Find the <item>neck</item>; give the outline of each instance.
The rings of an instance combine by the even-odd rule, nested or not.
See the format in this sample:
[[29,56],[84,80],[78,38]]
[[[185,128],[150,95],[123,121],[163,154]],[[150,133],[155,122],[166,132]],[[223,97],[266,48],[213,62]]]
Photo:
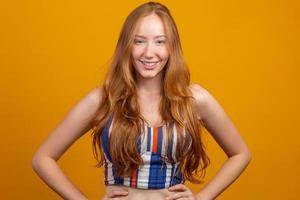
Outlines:
[[151,78],[143,78],[139,76],[137,78],[137,85],[138,93],[142,95],[158,95],[160,96],[162,92],[162,86],[163,88],[162,77],[160,73],[157,77]]

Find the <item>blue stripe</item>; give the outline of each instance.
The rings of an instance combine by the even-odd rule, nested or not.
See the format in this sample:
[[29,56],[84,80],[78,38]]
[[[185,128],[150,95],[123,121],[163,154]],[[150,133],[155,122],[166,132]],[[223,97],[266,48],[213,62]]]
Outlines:
[[[141,139],[142,135],[141,137],[142,133],[140,131],[139,134],[137,144],[137,148],[140,155],[141,153]],[[139,170],[137,167],[136,174],[136,188],[139,188],[138,184],[139,180],[138,179]],[[130,178],[130,185],[131,183],[131,176]]]
[[175,173],[171,176],[173,177],[172,180],[173,178],[171,185],[171,186],[173,185],[180,184],[182,181],[182,174],[180,168],[180,166],[178,165],[175,170]]
[[163,142],[163,135],[162,128],[161,126],[158,130],[158,134],[157,149],[158,150],[156,154],[152,152],[151,154],[150,169],[148,181],[148,188],[151,189],[158,189],[165,188],[166,174],[167,165],[166,164],[162,158],[161,155],[162,146]]
[[123,185],[124,181],[125,180],[121,177],[116,177],[115,175],[115,171],[113,168],[113,172],[115,184],[119,185]]
[[[171,178],[170,182],[170,186],[174,185],[179,184],[182,182],[182,176],[180,168],[180,166],[176,167],[175,164],[175,160],[177,164],[177,162],[176,158],[174,158],[172,154],[173,151],[176,151],[176,149],[173,149],[174,137],[174,129],[175,123],[174,126],[172,128],[170,139],[168,143],[168,157],[172,162]],[[176,157],[176,152],[173,153],[175,153],[175,157]],[[177,145],[176,143],[175,145]]]
[[141,144],[142,134],[140,131],[138,134],[137,148],[137,149],[140,155],[141,151]]
[[170,181],[170,185],[171,187],[173,182],[173,178],[175,163],[174,165],[173,160],[174,162],[172,154],[173,148],[173,135],[174,133],[173,128],[175,127],[172,127],[171,132],[168,143],[168,147],[167,152],[168,150],[167,155],[169,160],[170,159],[172,163],[172,167]]
[[164,128],[160,127],[158,129],[158,139],[157,146],[158,144],[157,149],[157,154],[161,155],[162,151],[162,147],[163,137],[163,129]]
[[[159,174],[158,174],[161,179],[162,179],[162,182],[160,186],[162,188],[166,187],[165,186],[166,180],[166,176],[167,166],[165,162],[162,158],[161,156],[158,158],[160,158],[162,165],[159,166],[161,166],[159,170]],[[163,142],[163,127],[160,127],[158,130],[158,149],[157,151],[158,155],[161,155],[162,154]]]
[[155,154],[152,153],[151,156],[150,167],[150,171],[148,181],[148,189],[158,189],[165,188],[166,167],[166,163],[163,161],[159,155]]
[[174,172],[175,164],[172,163],[171,177],[170,182],[170,186],[174,185],[173,184]]
[[147,127],[147,151],[151,151],[151,128],[149,127]]
[[[159,127],[158,130],[157,153],[152,153],[152,146],[151,139],[153,138],[152,131],[153,127],[147,127],[146,135],[141,135],[144,133],[139,132],[138,138],[136,143],[139,154],[141,154],[142,137],[147,138],[147,146],[146,148],[148,152],[151,152],[151,156],[149,165],[148,189],[160,189],[165,188],[166,184],[166,173],[167,165],[165,161],[161,156],[163,144],[164,134],[163,127]],[[168,143],[167,154],[168,158],[172,161],[171,166],[172,164],[171,175],[171,179],[169,184],[170,186],[182,183],[183,178],[180,170],[180,166],[176,167],[175,164],[175,160],[177,163],[176,157],[177,156],[173,157],[172,152],[176,149],[173,149],[174,139],[174,127],[172,127],[171,132]],[[113,114],[109,119],[107,123],[102,131],[100,138],[104,153],[109,161],[112,162],[112,159],[110,155],[109,146],[109,129],[113,120]],[[114,178],[114,184],[119,185],[124,185],[124,177],[115,177],[115,169],[113,165],[112,168],[106,170],[111,170]],[[138,177],[139,171],[137,168],[136,175],[136,187],[139,188],[140,186]],[[132,187],[131,181],[129,186]]]
[[[112,161],[112,160],[109,149],[109,129],[112,123],[113,117],[113,113],[109,118],[109,119],[104,128],[100,137],[101,139],[101,143],[103,147],[103,150],[106,156],[111,163]],[[112,173],[114,178],[115,184],[123,184],[124,180],[123,178],[119,177],[115,177],[115,169],[113,165],[112,166]]]
[[173,161],[172,153],[173,149],[173,136],[174,132],[173,134],[173,129],[172,129],[169,139],[168,143],[168,147],[167,152],[168,150],[167,154],[169,155],[167,155],[169,160]]
[[113,116],[112,114],[109,118],[109,119],[101,133],[100,138],[103,149],[104,152],[109,161],[112,162],[112,159],[109,152],[109,129],[111,125],[113,117]]

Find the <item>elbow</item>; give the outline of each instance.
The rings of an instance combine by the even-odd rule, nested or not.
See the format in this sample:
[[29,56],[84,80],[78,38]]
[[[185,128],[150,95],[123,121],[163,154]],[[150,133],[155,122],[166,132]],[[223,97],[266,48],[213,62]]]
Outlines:
[[37,152],[32,158],[31,162],[31,166],[34,171],[37,172],[40,167],[45,159],[46,157],[46,156],[41,154]]
[[252,155],[249,148],[246,146],[241,150],[240,154],[244,161],[247,166],[251,161],[252,159]]
[[239,158],[242,163],[244,163],[244,165],[248,165],[251,161],[252,157],[251,152],[247,149],[245,150],[244,150],[231,156],[228,157],[239,157]]
[[245,156],[245,161],[247,164],[247,165],[251,162],[252,158],[251,152],[247,149],[247,151],[245,151],[244,156],[245,154],[244,158]]
[[229,154],[227,155],[229,159],[231,157],[236,157],[236,156],[240,158],[243,162],[247,163],[247,164],[251,162],[252,158],[252,156],[250,151],[248,148],[244,148],[242,149],[238,152],[233,154]]
[[38,151],[39,152],[36,152],[33,156],[31,160],[31,166],[34,171],[38,173],[39,170],[43,167],[50,161],[52,161],[56,162],[57,161],[53,158],[44,153],[42,153]]
[[31,166],[34,171],[36,171],[39,165],[40,159],[40,157],[36,155],[35,154],[32,158],[31,162]]

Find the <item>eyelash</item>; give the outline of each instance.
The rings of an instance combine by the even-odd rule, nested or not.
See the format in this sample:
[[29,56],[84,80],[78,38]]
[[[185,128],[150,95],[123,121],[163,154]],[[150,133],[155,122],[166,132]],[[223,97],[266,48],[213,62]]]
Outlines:
[[161,44],[164,44],[166,42],[164,40],[160,40],[155,43]]
[[[140,44],[146,41],[140,40],[134,40],[135,45],[136,44]],[[166,42],[163,40],[159,40],[154,43],[160,44],[164,44]]]
[[140,44],[145,41],[139,40],[135,40],[134,43],[136,44]]

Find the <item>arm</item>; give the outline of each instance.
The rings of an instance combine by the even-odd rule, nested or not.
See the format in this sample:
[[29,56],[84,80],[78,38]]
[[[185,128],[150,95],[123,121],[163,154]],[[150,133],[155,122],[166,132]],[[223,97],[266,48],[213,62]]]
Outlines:
[[58,166],[57,161],[70,146],[79,138],[93,127],[89,127],[89,123],[99,104],[101,93],[100,88],[94,88],[72,108],[63,120],[53,131],[39,148],[33,157],[32,162],[32,168],[46,184],[63,198],[65,199],[80,200],[85,200],[87,199],[71,182]]
[[220,146],[226,154],[228,158],[223,165],[216,175],[206,185],[197,195],[196,193],[196,198],[200,200],[210,200],[214,199],[225,190],[228,186],[234,182],[247,166],[251,160],[251,156],[249,150],[244,142],[241,137],[238,131],[232,122],[226,114],[219,103],[216,100],[206,89],[196,84],[192,86],[192,93],[196,100],[197,110],[198,115],[203,121],[205,127],[212,136]]

